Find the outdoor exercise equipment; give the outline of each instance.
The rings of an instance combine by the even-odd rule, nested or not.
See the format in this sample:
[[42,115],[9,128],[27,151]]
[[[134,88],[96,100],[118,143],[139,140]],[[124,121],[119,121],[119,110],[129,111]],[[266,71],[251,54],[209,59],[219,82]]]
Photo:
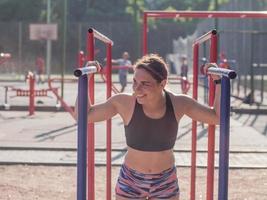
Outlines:
[[[255,18],[267,18],[267,12],[263,11],[155,11],[152,10],[148,11],[144,11],[143,16],[143,55],[146,55],[148,52],[147,44],[148,30],[148,18],[159,19],[163,18],[165,19],[172,18],[176,19],[177,18],[238,18],[242,19]],[[212,200],[214,195],[213,192],[213,173],[208,174],[207,181],[207,189],[206,200]],[[190,199],[195,200],[195,183],[195,179],[191,181],[191,186]],[[216,46],[216,55],[210,51],[212,59],[210,59],[210,62],[215,62],[216,64],[217,58],[217,44]],[[214,134],[213,134],[209,134],[209,138],[209,142],[208,146],[212,146],[214,145],[214,138]],[[208,170],[210,170],[211,166],[214,165],[214,162],[209,162],[210,160],[214,159],[214,152],[213,155],[208,158]],[[212,96],[214,96],[214,88],[213,83],[209,81],[210,83],[210,100]],[[194,71],[198,71],[198,59],[194,58],[195,59],[194,64]],[[194,75],[193,87],[197,87],[198,84],[197,76]],[[198,53],[198,48],[195,47],[193,50],[195,55],[199,54]],[[223,197],[219,196],[219,200],[227,199],[227,195]],[[197,88],[193,92],[193,96],[196,97],[197,95]],[[195,164],[192,158],[192,165],[196,165]],[[210,127],[209,132],[214,128]],[[209,151],[213,150],[212,147]],[[192,134],[192,137],[196,138]],[[210,135],[213,137],[210,139]],[[194,172],[192,175],[195,176]],[[212,100],[208,103],[210,104]],[[213,143],[212,145],[210,143]],[[193,72],[196,73],[198,72]]]
[[29,86],[29,88],[27,89],[18,88],[13,86],[4,86],[5,90],[5,99],[4,106],[6,110],[10,109],[10,105],[8,102],[8,92],[16,91],[14,96],[10,96],[10,98],[21,97],[29,97],[29,104],[28,108],[29,112],[29,115],[33,115],[35,112],[35,97],[49,97],[48,94],[48,93],[53,91],[57,92],[58,90],[58,88],[51,88],[53,87],[42,89],[35,89],[35,77],[33,73],[29,71],[26,77],[26,80],[28,80]]
[[[92,64],[89,66],[85,65],[85,68],[81,68],[75,71],[75,75],[79,75],[78,86],[78,147],[77,174],[78,172],[77,181],[77,199],[82,200],[86,199],[86,193],[89,200],[95,200],[95,183],[94,176],[95,174],[94,169],[95,165],[94,154],[94,124],[90,123],[87,128],[87,109],[83,109],[88,107],[88,91],[91,103],[94,104],[94,73],[101,68],[98,66],[92,66],[97,63],[94,61],[94,49],[95,39],[99,39],[101,41],[106,44],[107,56],[107,69],[106,84],[107,82],[106,95],[108,99],[111,95],[111,52],[113,41],[108,38],[102,34],[92,28],[89,28],[87,38],[87,49],[88,55],[85,60]],[[106,195],[108,200],[111,200],[111,118],[107,122],[107,140],[106,155],[107,161],[106,170],[107,174],[106,189]],[[90,74],[90,78],[89,83],[87,75]],[[78,57],[82,60],[82,54]],[[88,182],[88,188],[87,185]]]
[[[236,78],[236,73],[232,70],[220,68],[208,68],[208,74],[214,74],[222,76],[221,100],[220,133],[220,147],[219,180],[219,191],[218,200],[224,200],[228,199],[228,184],[229,152],[229,135],[230,113],[230,83],[229,79],[233,79]],[[193,98],[197,100],[198,94],[198,72],[199,48],[202,43],[210,42],[210,60],[212,64],[217,62],[217,30],[212,30],[196,39],[193,45]],[[207,199],[213,199],[214,177],[214,166],[215,144],[215,125],[209,125],[208,130],[208,144],[207,177]],[[192,127],[192,146],[191,169],[191,199],[195,199],[196,170],[197,134],[197,122],[193,120]],[[213,83],[211,79],[209,79],[209,106],[213,106],[214,100],[215,88]]]

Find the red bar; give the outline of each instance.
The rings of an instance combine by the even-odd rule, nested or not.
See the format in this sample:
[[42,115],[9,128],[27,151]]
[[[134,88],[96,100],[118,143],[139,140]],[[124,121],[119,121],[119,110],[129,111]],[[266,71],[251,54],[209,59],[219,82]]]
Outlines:
[[[72,108],[68,105],[67,104],[64,100],[58,93],[58,92],[57,88],[56,88],[52,86],[52,82],[56,80],[56,78],[52,79],[50,79],[52,78],[48,79],[48,84],[49,88],[55,95],[60,102],[63,107],[65,110],[65,111],[69,112],[74,119],[75,119],[74,112]],[[61,78],[57,80],[62,80]],[[66,80],[65,78],[64,80]]]
[[155,10],[153,11],[144,11],[143,14],[143,55],[145,55],[148,53],[147,44],[147,29],[148,29],[147,25],[147,21],[149,17],[158,18],[182,18],[180,17],[189,18],[267,18],[267,12],[265,11],[213,11],[161,11]]
[[35,87],[35,80],[34,76],[32,72],[30,72],[28,73],[29,85],[29,93],[30,91],[29,98],[29,114],[30,116],[34,114],[35,110],[34,99],[35,99],[35,95],[34,91]]
[[[111,155],[112,149],[111,144],[111,127],[112,129],[111,119],[108,119],[106,125],[107,133],[106,131],[107,137],[106,135],[107,140],[106,153],[106,160],[107,158],[106,165],[106,175],[107,179],[106,186],[106,198],[107,200],[111,200],[111,188],[112,184],[111,173]],[[106,94],[107,100],[110,96],[111,98],[111,93],[112,87],[111,89],[112,81],[112,75],[111,77],[112,71],[112,48],[111,44],[107,44],[107,57],[107,65],[106,69],[107,69],[106,77],[107,79],[106,83],[107,87],[106,90]]]
[[[192,123],[192,132],[191,151],[192,151],[191,158],[191,177],[190,198],[191,200],[195,200],[195,192],[196,174],[196,161],[197,143],[197,122],[193,120]],[[197,100],[198,98],[198,62],[199,50],[199,46],[198,44],[194,44],[193,47],[193,98]]]
[[[95,146],[94,142],[95,138],[94,129],[94,123],[89,123],[88,126],[88,133],[87,142],[88,150],[87,154],[88,166],[88,200],[95,200],[95,168],[94,170],[95,164],[95,152],[94,150]],[[87,60],[89,61],[93,61],[94,59],[94,32],[92,31],[88,31],[87,52]],[[94,75],[92,74],[89,80],[89,85],[88,89],[89,95],[89,100],[93,105],[94,103]]]
[[[94,60],[94,46],[95,38],[99,39],[106,44],[107,54],[106,53],[107,61],[107,67],[106,80],[107,88],[106,95],[108,99],[111,95],[112,85],[111,75],[112,59],[112,51],[111,53],[113,43],[110,39],[95,30],[91,28],[88,31],[88,44],[87,48],[88,54],[87,58],[89,62]],[[95,200],[95,169],[94,171],[95,163],[95,146],[94,142],[95,138],[94,129],[94,124],[89,123],[88,131],[88,154],[87,152],[88,160],[88,200]],[[109,119],[106,124],[107,130],[107,170],[106,195],[108,200],[111,200],[111,143],[111,119]],[[93,105],[94,103],[94,75],[91,75],[89,82],[89,90],[90,100]]]
[[89,28],[88,31],[89,33],[93,34],[93,37],[98,39],[107,44],[109,44],[113,45],[113,41],[104,35],[92,28]]
[[[208,130],[208,151],[207,170],[207,197],[206,195],[207,200],[212,200],[214,195],[214,167],[215,147],[215,126],[213,125],[209,125]],[[210,62],[212,63],[216,63],[217,61],[217,36],[218,35],[215,34],[211,35],[210,52]],[[215,87],[213,82],[210,77],[209,80],[209,106],[213,106],[214,102],[215,92]]]
[[265,11],[217,11],[167,11],[169,12],[163,11],[158,11],[154,10],[156,11],[144,11],[144,14],[148,15],[146,16],[148,17],[161,18],[179,18],[184,17],[189,18],[267,18],[267,12]]
[[213,35],[216,35],[217,33],[217,31],[215,30],[211,30],[213,31],[210,31],[196,39],[194,42],[194,44],[198,43],[199,44],[206,42],[206,41],[211,39]]
[[144,11],[143,18],[143,55],[146,55],[147,53],[147,34],[148,30],[147,23],[147,15]]

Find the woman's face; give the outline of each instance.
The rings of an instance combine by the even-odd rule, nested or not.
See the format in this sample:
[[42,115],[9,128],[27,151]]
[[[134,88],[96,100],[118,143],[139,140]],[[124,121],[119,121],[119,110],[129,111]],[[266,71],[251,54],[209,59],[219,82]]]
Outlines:
[[134,95],[136,98],[139,104],[145,104],[150,102],[157,97],[159,96],[157,95],[162,95],[162,90],[163,90],[165,85],[161,83],[158,83],[145,69],[139,68],[140,69],[136,69],[133,78],[133,89]]

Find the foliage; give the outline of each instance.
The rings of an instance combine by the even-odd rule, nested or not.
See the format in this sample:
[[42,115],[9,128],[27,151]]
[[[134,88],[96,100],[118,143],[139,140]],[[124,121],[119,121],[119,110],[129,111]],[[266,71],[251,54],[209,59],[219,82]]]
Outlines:
[[[52,8],[52,19],[57,20],[63,18],[63,7],[64,1],[67,1],[68,7],[68,19],[72,21],[85,21],[91,18],[98,18],[102,19],[111,18],[123,20],[128,19],[130,15],[136,21],[140,23],[141,21],[141,13],[145,10],[215,10],[217,6],[230,2],[230,0],[51,0]],[[45,21],[46,17],[46,10],[47,0],[0,0],[0,21]],[[262,8],[266,8],[267,4],[267,0],[256,0],[252,3]]]
[[41,15],[41,11],[44,7],[44,0],[35,1],[31,0],[0,0],[0,21],[31,21],[40,20]]

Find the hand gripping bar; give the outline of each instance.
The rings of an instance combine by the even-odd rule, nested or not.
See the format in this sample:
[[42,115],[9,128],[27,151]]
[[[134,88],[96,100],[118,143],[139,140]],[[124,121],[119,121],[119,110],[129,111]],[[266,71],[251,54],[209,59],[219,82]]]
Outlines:
[[74,76],[78,77],[82,76],[86,74],[89,75],[87,74],[92,74],[97,72],[101,70],[101,64],[100,66],[99,62],[95,61],[89,61],[87,62],[86,62],[85,66],[81,68],[78,68],[74,70]]

